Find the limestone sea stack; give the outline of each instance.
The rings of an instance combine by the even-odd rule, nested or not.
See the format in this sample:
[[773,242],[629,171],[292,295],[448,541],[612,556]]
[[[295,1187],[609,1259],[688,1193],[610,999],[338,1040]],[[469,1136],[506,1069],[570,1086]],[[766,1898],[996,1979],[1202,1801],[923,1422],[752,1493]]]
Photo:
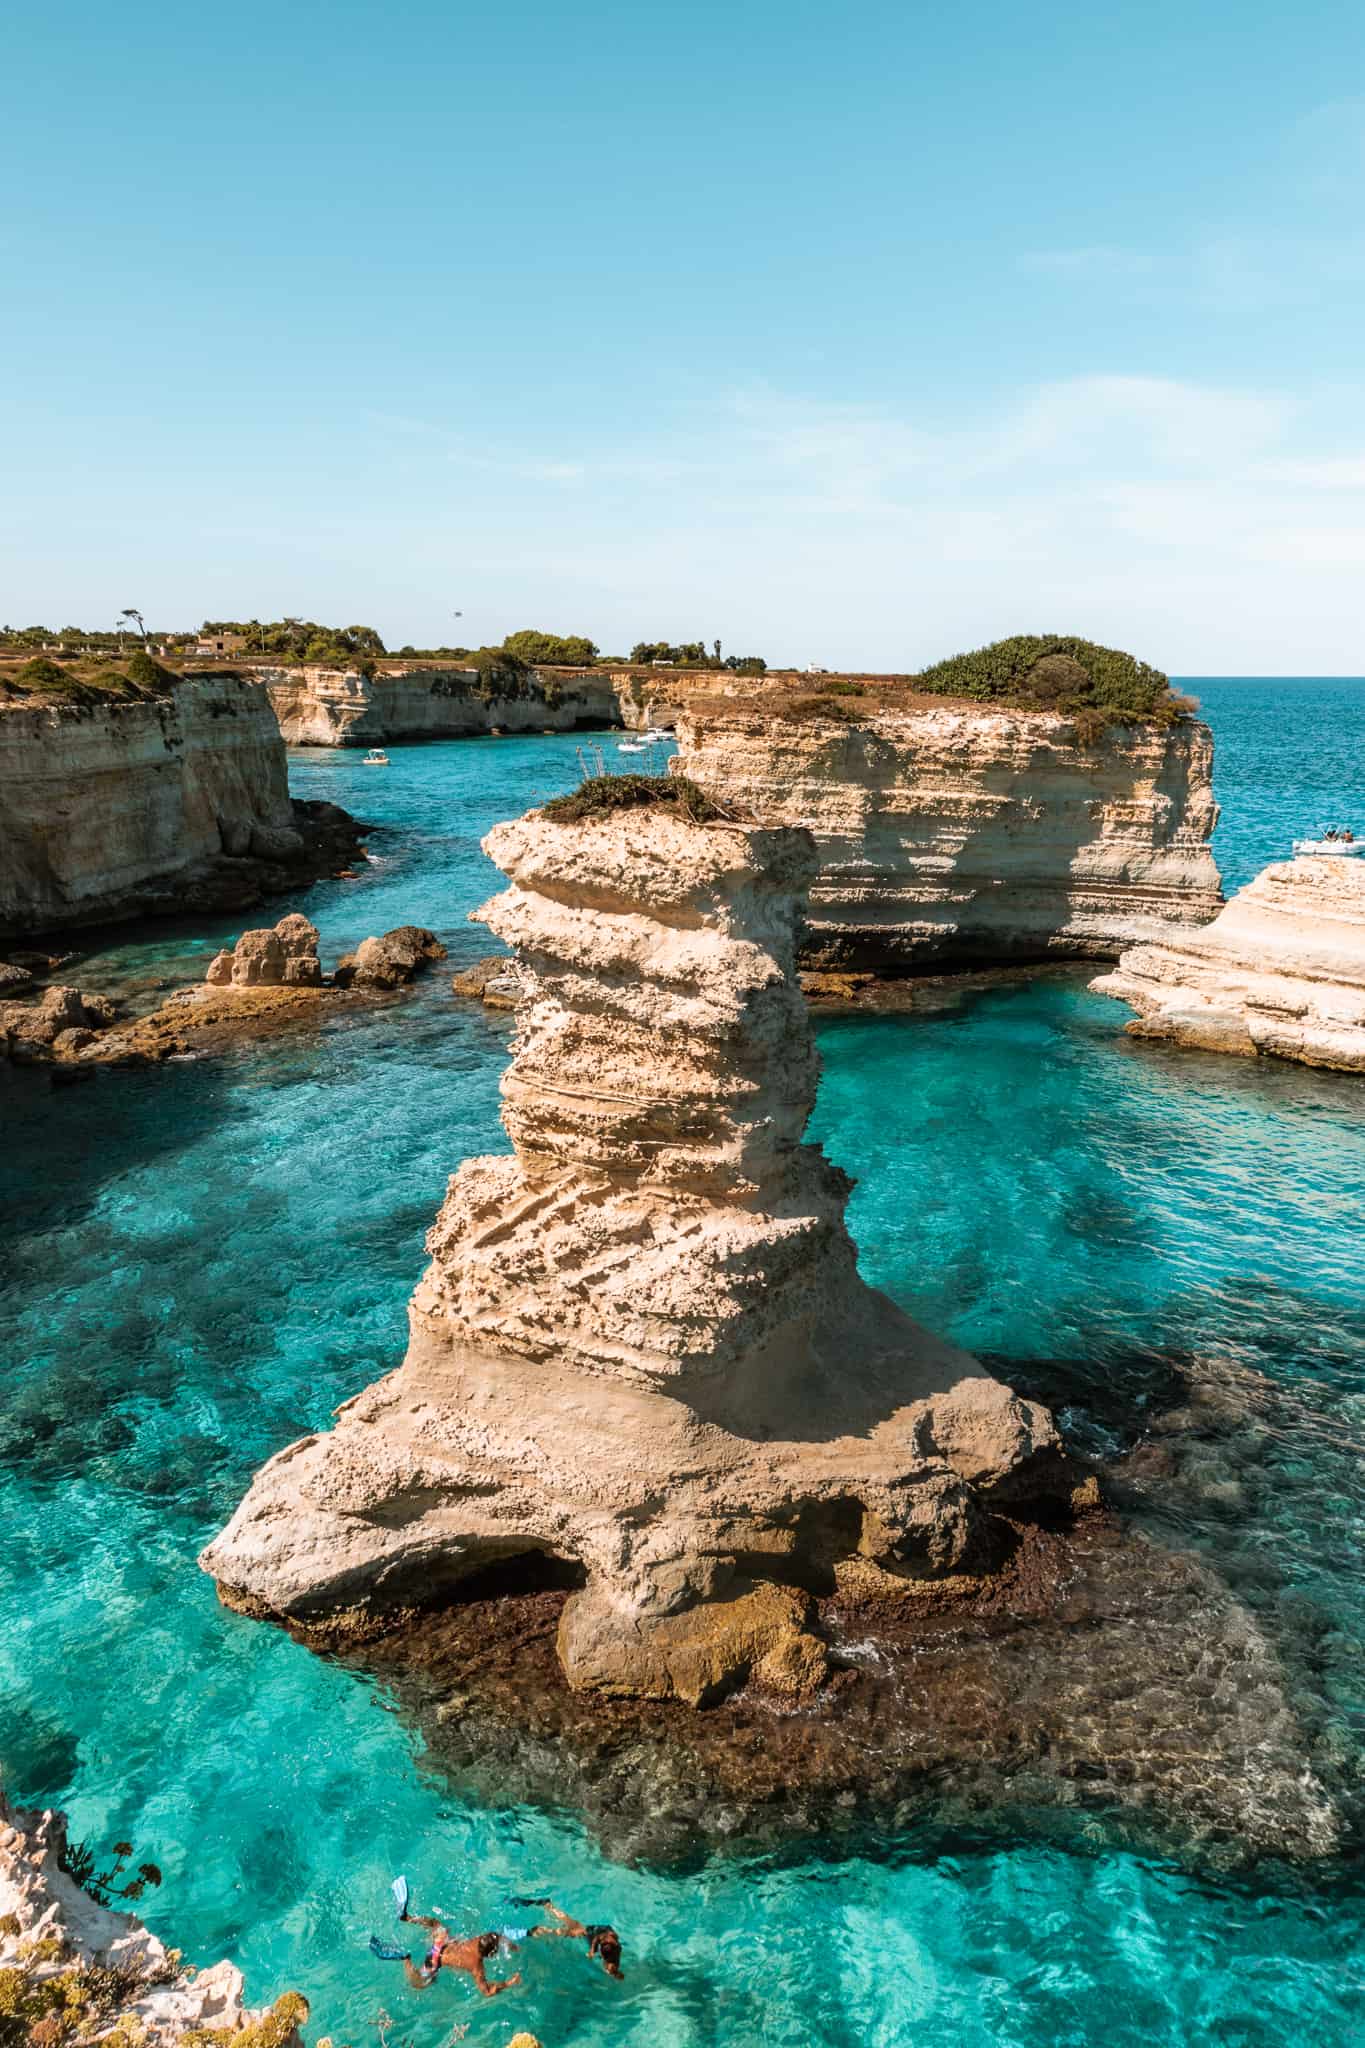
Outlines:
[[1139,1014],[1127,1030],[1136,1036],[1171,1040],[1190,1047],[1249,1056],[1269,1054],[1315,1066],[1365,1072],[1365,858],[1306,856],[1268,866],[1202,931],[1170,934],[1161,944],[1147,944],[1123,953],[1116,970],[1093,981],[1092,988],[1126,1002]]
[[1218,815],[1211,787],[1212,739],[1207,726],[1194,718],[1113,726],[1084,739],[1075,719],[1053,712],[955,704],[863,709],[854,720],[819,711],[744,709],[697,702],[678,717],[679,767],[729,810],[767,822],[809,825],[820,852],[803,965],[902,974],[1060,957],[1114,958],[1127,946],[1208,922],[1223,901],[1209,841]]
[[1056,1487],[1063,1467],[1053,1421],[861,1281],[843,1215],[850,1182],[802,1137],[813,1102],[818,1060],[795,974],[796,944],[817,850],[807,832],[691,820],[680,785],[647,807],[559,819],[541,812],[495,829],[483,844],[512,884],[475,915],[515,949],[524,989],[502,1111],[513,1155],[468,1160],[455,1175],[427,1244],[432,1261],[414,1296],[404,1365],[339,1410],[334,1431],[292,1444],[260,1471],[236,1516],[202,1556],[229,1605],[350,1631],[442,1596],[486,1566],[538,1556],[566,1560],[582,1581],[562,1614],[559,1657],[574,1686],[705,1701],[744,1677],[801,1693],[824,1675],[825,1649],[810,1628],[810,1593],[839,1586],[897,1594],[991,1570],[1000,1527],[995,1505]]

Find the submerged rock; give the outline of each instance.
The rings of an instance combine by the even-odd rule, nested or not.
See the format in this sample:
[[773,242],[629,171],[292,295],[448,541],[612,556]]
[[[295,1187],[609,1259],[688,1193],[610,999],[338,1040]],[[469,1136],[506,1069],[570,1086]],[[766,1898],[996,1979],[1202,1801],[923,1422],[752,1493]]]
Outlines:
[[1177,934],[1122,954],[1116,969],[1092,982],[1093,989],[1128,1003],[1139,1015],[1127,1030],[1134,1036],[1163,1039],[1200,1049],[1251,1057],[1268,1054],[1314,1066],[1365,1073],[1365,859],[1307,856],[1266,867],[1203,931]]
[[681,1703],[588,1699],[567,1685],[554,1650],[573,1602],[552,1589],[502,1600],[486,1589],[346,1654],[377,1675],[422,1729],[428,1756],[465,1793],[504,1805],[527,1802],[580,1812],[610,1855],[668,1865],[826,1841],[849,1853],[893,1830],[995,1831],[1016,1842],[1022,1829],[1069,1845],[1087,1840],[1102,1819],[1105,1840],[1229,1871],[1267,1857],[1316,1860],[1346,1847],[1342,1821],[1317,1771],[1280,1657],[1258,1621],[1205,1566],[1124,1531],[1105,1513],[1089,1513],[1075,1526],[1014,1522],[1011,1554],[992,1578],[964,1596],[925,1585],[917,1599],[877,1600],[839,1592],[819,1601],[817,1626],[831,1646],[835,1674],[814,1703],[779,1706],[757,1686],[702,1713]]
[[[112,1910],[78,1882],[79,1855],[68,1846],[66,1818],[57,1812],[10,1808],[0,1792],[0,2029],[6,2040],[55,2045],[68,2040],[106,2040],[148,2048],[204,2048],[236,2038],[246,2048],[302,2048],[298,2028],[308,2016],[308,2001],[296,1993],[287,1993],[271,2008],[250,2011],[243,2006],[243,1974],[228,1960],[199,1971],[182,1965],[179,1951],[169,1950],[131,1913]],[[161,1878],[153,1865],[143,1865],[125,1896],[135,1897]]]
[[708,1701],[751,1675],[800,1696],[817,1685],[827,1662],[807,1596],[845,1575],[888,1594],[989,1572],[1005,1544],[1001,1505],[1064,1483],[1053,1421],[861,1282],[843,1216],[850,1182],[801,1137],[813,1102],[818,1059],[795,973],[795,940],[816,854],[807,833],[689,822],[661,802],[565,824],[539,812],[495,830],[484,844],[513,884],[476,915],[515,950],[527,987],[502,1097],[514,1155],[466,1161],[427,1241],[432,1262],[414,1297],[404,1366],[341,1408],[332,1434],[305,1438],[272,1459],[202,1561],[231,1605],[352,1630],[405,1605],[434,1603],[472,1573],[512,1557],[565,1559],[587,1580],[563,1613],[558,1656],[572,1684],[599,1691]]

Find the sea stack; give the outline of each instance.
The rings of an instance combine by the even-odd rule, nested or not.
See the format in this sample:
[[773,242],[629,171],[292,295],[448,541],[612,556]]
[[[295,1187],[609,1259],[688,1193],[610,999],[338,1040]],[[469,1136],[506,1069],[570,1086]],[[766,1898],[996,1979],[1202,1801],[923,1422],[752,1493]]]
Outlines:
[[1202,931],[1170,934],[1162,943],[1139,946],[1122,954],[1116,970],[1092,982],[1093,989],[1126,1001],[1139,1014],[1127,1030],[1134,1036],[1164,1039],[1200,1049],[1249,1056],[1269,1054],[1315,1066],[1365,1073],[1365,857],[1307,856],[1268,866]]
[[850,1181],[802,1136],[814,1099],[818,1060],[795,972],[796,943],[818,855],[808,832],[704,821],[681,780],[638,809],[595,809],[590,795],[496,828],[483,844],[512,884],[475,915],[515,949],[524,989],[502,1111],[513,1155],[469,1159],[455,1175],[427,1243],[432,1260],[412,1300],[410,1349],[401,1368],[340,1409],[334,1431],[295,1442],[268,1463],[202,1561],[232,1606],[349,1633],[445,1595],[470,1575],[520,1557],[563,1559],[581,1579],[559,1629],[560,1661],[575,1687],[706,1702],[747,1677],[798,1694],[820,1683],[827,1660],[811,1624],[811,1594],[836,1587],[903,1594],[990,1571],[997,1554],[996,1504],[1051,1490],[1063,1474],[1053,1421],[861,1281],[843,1215]]

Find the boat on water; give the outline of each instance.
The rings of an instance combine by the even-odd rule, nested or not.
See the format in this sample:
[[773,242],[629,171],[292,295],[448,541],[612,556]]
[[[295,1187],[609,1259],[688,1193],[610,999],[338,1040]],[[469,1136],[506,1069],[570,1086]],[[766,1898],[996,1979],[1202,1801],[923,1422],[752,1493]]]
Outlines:
[[647,743],[642,740],[637,741],[624,741],[618,742],[617,753],[632,755],[646,754],[649,750]]
[[381,748],[371,748],[364,756],[362,765],[373,766],[389,766],[390,762],[387,753]]
[[1333,837],[1327,838],[1295,840],[1292,844],[1295,857],[1365,858],[1365,838],[1348,838]]

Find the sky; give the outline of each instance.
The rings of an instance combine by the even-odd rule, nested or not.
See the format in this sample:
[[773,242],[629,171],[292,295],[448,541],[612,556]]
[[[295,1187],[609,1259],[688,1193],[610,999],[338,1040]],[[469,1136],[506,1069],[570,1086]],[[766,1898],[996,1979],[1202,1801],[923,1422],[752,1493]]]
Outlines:
[[1182,674],[1365,672],[1365,9],[1358,0],[960,0],[527,3],[237,0],[229,7],[72,0],[0,13],[0,623],[108,625],[130,603],[159,625],[286,614],[377,626],[390,644],[493,643],[520,626],[587,633],[610,653],[643,639],[703,638],[777,661],[906,670],[1013,631],[1080,632]]

